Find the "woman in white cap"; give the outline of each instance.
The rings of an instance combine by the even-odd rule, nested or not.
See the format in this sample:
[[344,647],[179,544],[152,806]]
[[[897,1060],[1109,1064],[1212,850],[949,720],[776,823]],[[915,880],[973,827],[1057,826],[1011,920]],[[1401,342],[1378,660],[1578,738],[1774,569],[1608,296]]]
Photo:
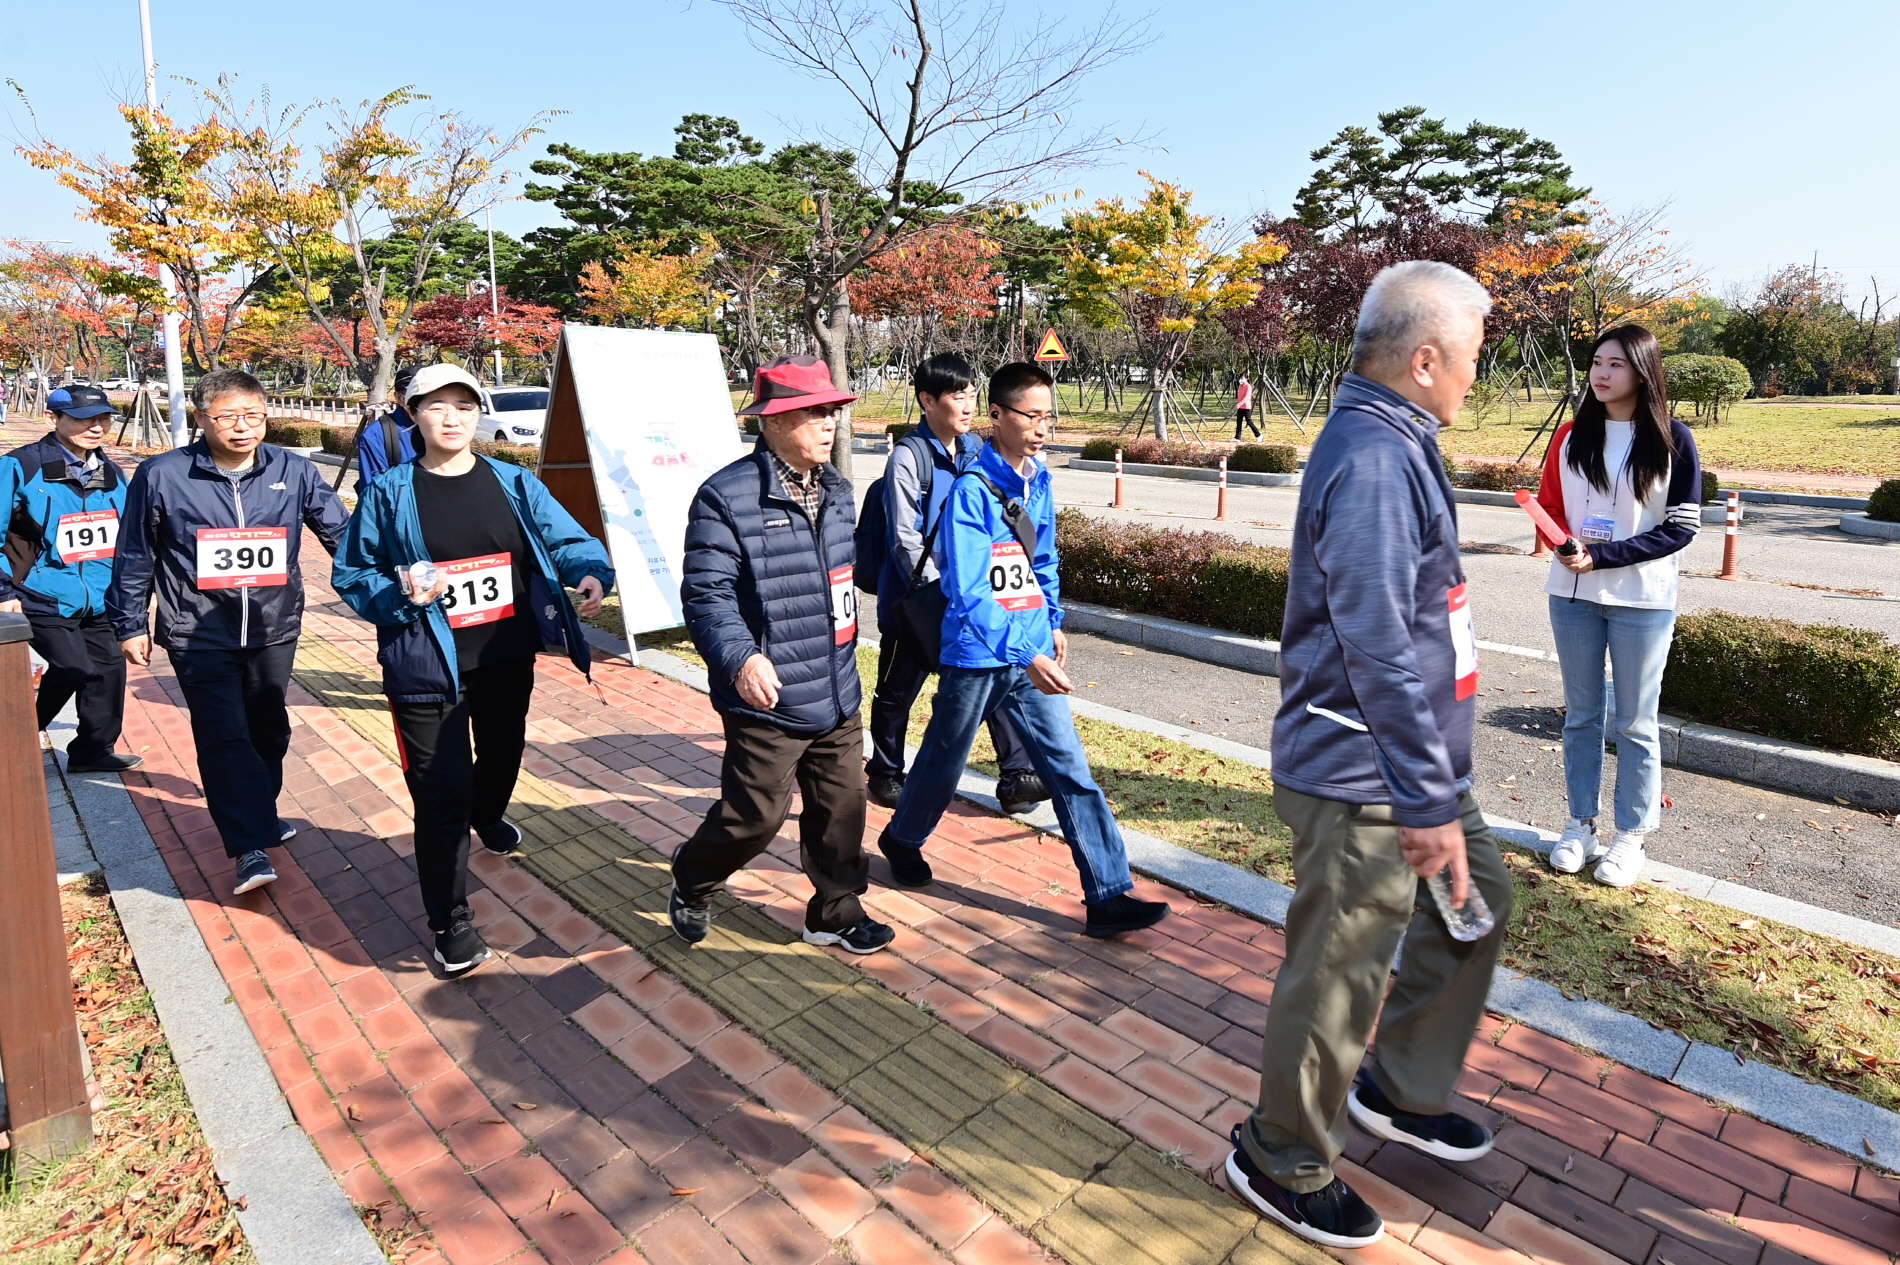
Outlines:
[[580,615],[595,615],[615,578],[607,552],[526,469],[479,456],[471,450],[482,415],[477,381],[458,367],[441,363],[420,370],[407,386],[405,405],[417,424],[422,452],[381,474],[365,492],[339,546],[332,583],[349,606],[379,627],[379,655],[414,809],[414,846],[420,889],[438,960],[449,977],[465,973],[489,956],[466,902],[466,862],[471,826],[490,852],[506,854],[521,844],[521,832],[503,818],[522,761],[536,656],[544,645],[563,645],[579,671],[588,674],[591,655],[566,587],[581,593]]

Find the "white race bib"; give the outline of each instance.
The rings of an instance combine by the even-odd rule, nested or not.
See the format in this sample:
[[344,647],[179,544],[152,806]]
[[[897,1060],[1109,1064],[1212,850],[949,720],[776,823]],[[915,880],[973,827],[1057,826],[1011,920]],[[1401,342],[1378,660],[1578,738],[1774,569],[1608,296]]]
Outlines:
[[200,529],[197,533],[197,587],[201,590],[280,586],[288,583],[287,527],[278,526],[216,529]]
[[110,559],[115,556],[119,516],[115,509],[60,515],[55,530],[54,547],[61,563],[70,564],[86,561]]
[[1462,583],[1448,591],[1448,621],[1454,652],[1455,697],[1460,701],[1472,697],[1478,690],[1478,672],[1473,621],[1469,606],[1466,585]]
[[857,597],[853,576],[853,566],[833,568],[829,573],[831,612],[834,629],[834,645],[849,644],[857,635]]
[[1020,542],[993,543],[989,579],[993,597],[1007,612],[1041,608],[1045,606],[1044,594]]
[[440,563],[437,568],[450,583],[441,601],[451,628],[459,628],[500,621],[514,615],[514,595],[511,553],[497,554]]

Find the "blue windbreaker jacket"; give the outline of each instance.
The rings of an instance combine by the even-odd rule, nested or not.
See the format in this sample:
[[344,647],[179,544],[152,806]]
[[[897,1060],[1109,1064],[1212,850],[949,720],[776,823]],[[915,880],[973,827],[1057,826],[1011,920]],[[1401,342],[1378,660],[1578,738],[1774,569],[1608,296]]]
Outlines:
[[1389,804],[1399,825],[1430,828],[1457,819],[1459,796],[1472,786],[1471,745],[1478,683],[1475,644],[1460,556],[1456,508],[1437,444],[1438,421],[1384,385],[1348,373],[1304,470],[1296,519],[1280,661],[1282,700],[1272,735],[1273,779],[1301,793],[1352,804]]
[[[395,572],[428,557],[414,495],[414,462],[406,462],[383,471],[365,491],[337,549],[332,576],[333,588],[354,611],[377,626],[385,694],[396,702],[454,702],[461,688],[453,631],[439,602],[421,608],[408,599]],[[534,553],[527,604],[540,626],[544,644],[564,646],[577,669],[591,677],[591,651],[578,616],[563,589],[592,575],[612,594],[616,576],[606,549],[554,499],[538,478],[521,467],[478,456],[495,470]]]
[[24,614],[68,617],[103,611],[113,568],[112,557],[61,561],[61,554],[81,554],[91,539],[79,523],[68,523],[68,539],[60,539],[60,520],[67,515],[111,512],[123,519],[129,478],[103,451],[104,487],[85,490],[66,471],[72,456],[52,434],[0,457],[0,517],[6,524],[8,566],[0,566],[0,601],[21,600]]
[[[942,662],[948,666],[978,669],[1025,667],[1039,655],[1054,657],[1053,630],[1062,627],[1052,478],[1043,462],[1033,458],[1034,472],[1026,479],[1008,465],[993,445],[987,443],[948,493],[942,528],[944,566],[943,587],[948,603],[942,627]],[[1034,559],[1026,559],[995,495],[967,471],[981,471],[1003,494],[1021,499],[1037,532],[1037,548]]]

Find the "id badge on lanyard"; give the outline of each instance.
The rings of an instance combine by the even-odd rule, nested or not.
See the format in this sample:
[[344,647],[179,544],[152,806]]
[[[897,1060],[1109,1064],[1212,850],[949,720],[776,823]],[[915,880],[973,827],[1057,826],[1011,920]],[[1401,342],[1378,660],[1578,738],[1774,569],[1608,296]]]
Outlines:
[[1473,619],[1469,605],[1466,585],[1462,583],[1448,591],[1448,620],[1454,655],[1455,699],[1462,700],[1470,698],[1477,692],[1479,679]]

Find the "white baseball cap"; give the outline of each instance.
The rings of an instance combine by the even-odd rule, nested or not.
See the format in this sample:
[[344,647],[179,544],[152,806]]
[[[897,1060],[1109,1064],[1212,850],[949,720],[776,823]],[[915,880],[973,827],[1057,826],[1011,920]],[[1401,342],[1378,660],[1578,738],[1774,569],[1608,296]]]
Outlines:
[[405,406],[422,396],[452,384],[460,384],[469,388],[479,401],[482,396],[482,389],[478,381],[466,371],[456,365],[445,363],[439,363],[424,367],[417,371],[409,383],[404,396]]

